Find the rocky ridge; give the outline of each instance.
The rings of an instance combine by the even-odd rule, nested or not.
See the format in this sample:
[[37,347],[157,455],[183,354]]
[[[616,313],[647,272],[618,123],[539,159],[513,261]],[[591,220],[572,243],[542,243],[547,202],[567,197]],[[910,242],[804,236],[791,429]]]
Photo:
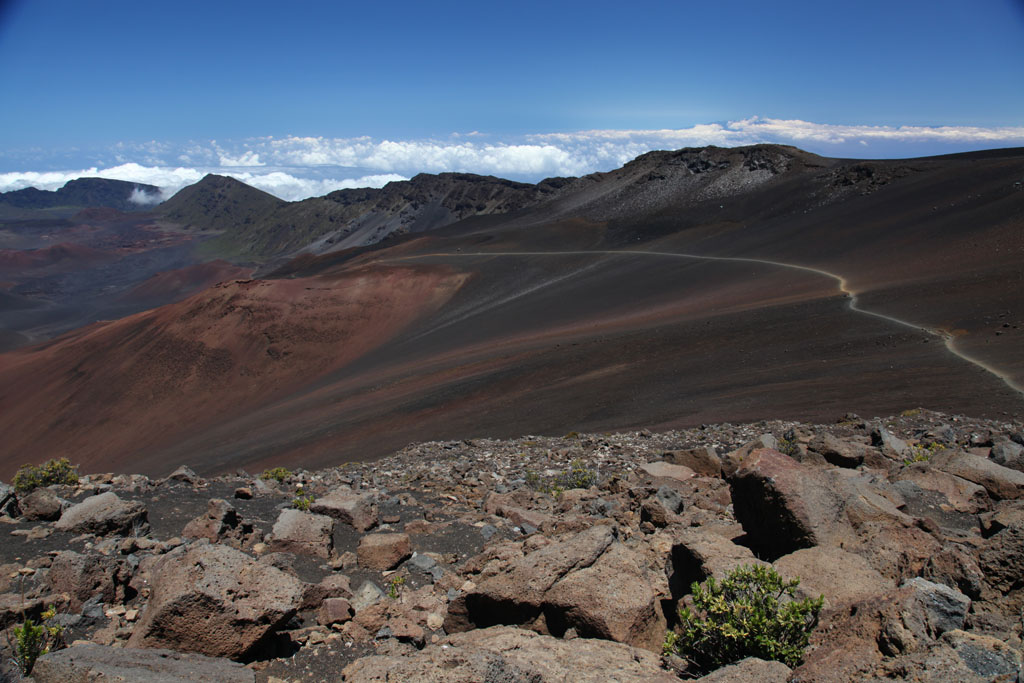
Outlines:
[[[0,623],[7,628],[54,605],[70,646],[39,658],[33,680],[152,680],[667,681],[689,676],[684,660],[661,656],[661,642],[692,582],[722,576],[740,564],[770,563],[785,577],[800,577],[803,595],[825,595],[825,610],[800,668],[748,659],[708,675],[705,680],[845,681],[850,680],[1014,681],[1020,673],[1024,551],[1024,432],[1020,423],[985,421],[924,411],[910,411],[896,418],[865,420],[850,414],[826,426],[776,421],[739,425],[723,424],[663,433],[588,434],[415,444],[383,460],[267,479],[243,473],[203,479],[186,467],[159,481],[136,475],[89,474],[76,486],[48,487],[23,496],[0,483]],[[1,679],[18,680],[5,643]]]

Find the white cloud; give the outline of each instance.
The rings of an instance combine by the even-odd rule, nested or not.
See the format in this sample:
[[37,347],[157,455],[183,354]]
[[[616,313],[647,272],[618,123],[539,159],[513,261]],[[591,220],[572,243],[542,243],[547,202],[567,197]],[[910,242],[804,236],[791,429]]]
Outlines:
[[133,163],[128,163],[106,169],[91,168],[76,170],[45,172],[16,172],[0,174],[0,193],[30,187],[52,191],[58,189],[70,180],[83,177],[96,177],[123,180],[153,185],[162,188],[160,197],[154,200],[153,196],[136,191],[130,201],[142,204],[155,202],[168,198],[184,187],[195,183],[210,172],[233,177],[245,183],[286,200],[293,201],[326,194],[338,189],[361,187],[380,187],[391,181],[405,180],[404,176],[396,174],[374,174],[351,178],[315,178],[303,177],[280,171],[271,171],[267,173],[224,171],[218,168],[148,167]]
[[[0,173],[0,192],[30,186],[54,190],[75,177],[106,177],[158,185],[167,196],[210,172],[228,175],[290,201],[320,195],[337,189],[364,186],[375,187],[419,173],[468,172],[535,181],[548,176],[574,176],[617,168],[639,155],[652,150],[712,145],[735,146],[769,142],[795,145],[820,154],[839,156],[859,156],[869,147],[873,154],[907,157],[989,147],[1024,145],[1024,127],[926,126],[877,126],[826,124],[794,119],[752,117],[733,121],[664,129],[587,130],[502,137],[476,131],[435,139],[396,140],[366,137],[340,138],[299,136],[249,138],[235,141],[211,140],[174,144],[156,141],[118,144],[80,171]],[[43,151],[33,150],[24,163],[35,165]],[[0,152],[0,157],[12,159],[12,154]]]
[[130,202],[140,206],[148,206],[157,204],[165,199],[162,192],[147,192],[140,188],[136,187],[129,198]]
[[231,157],[223,154],[219,156],[219,162],[222,167],[260,167],[266,165],[260,159],[258,153],[249,150],[244,152],[239,157]]

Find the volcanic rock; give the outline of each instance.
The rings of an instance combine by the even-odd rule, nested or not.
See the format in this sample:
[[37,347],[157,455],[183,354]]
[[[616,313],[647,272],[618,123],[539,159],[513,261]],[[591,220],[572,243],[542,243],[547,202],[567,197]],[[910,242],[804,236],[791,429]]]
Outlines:
[[258,562],[242,552],[225,546],[198,543],[177,548],[161,558],[154,569],[150,599],[128,642],[130,647],[162,647],[220,657],[238,659],[253,655],[262,640],[294,615],[302,600],[302,582],[278,569]]
[[124,501],[112,492],[106,492],[89,498],[66,509],[54,526],[57,530],[78,533],[88,533],[103,535],[108,533],[125,534],[131,533],[136,528],[147,523],[147,511],[145,505],[136,501]]
[[990,496],[998,500],[1024,498],[1024,472],[1004,467],[988,459],[964,453],[947,451],[932,457],[933,466],[943,471],[983,486]]
[[26,496],[19,499],[18,504],[21,510],[21,517],[28,521],[35,521],[39,520],[48,521],[59,519],[67,504],[56,496],[54,492],[48,488],[37,488]]
[[411,545],[409,535],[402,533],[376,533],[364,536],[360,541],[357,550],[358,563],[361,567],[382,570],[391,570],[412,555]]
[[366,493],[361,494],[345,489],[337,489],[313,502],[310,507],[310,512],[335,518],[351,526],[360,532],[364,532],[378,524],[378,510],[372,494]]
[[70,648],[59,650],[43,655],[37,660],[31,678],[38,683],[75,683],[81,681],[144,681],[148,683],[249,683],[255,680],[254,673],[242,665],[228,660],[153,648],[142,649],[104,646],[91,643],[82,643]]
[[375,656],[357,660],[343,671],[344,680],[359,683],[399,680],[415,683],[475,683],[479,681],[572,681],[582,683],[603,683],[607,681],[638,683],[670,683],[679,679],[660,668],[658,657],[652,653],[617,643],[587,639],[562,640],[510,627],[496,627],[456,634],[411,656]]
[[324,558],[330,558],[333,552],[333,537],[335,522],[333,518],[323,515],[306,513],[295,509],[282,510],[273,528],[268,544],[270,550],[276,552],[286,552],[312,555]]
[[773,564],[784,579],[801,579],[797,591],[801,597],[825,597],[825,608],[834,608],[882,594],[893,588],[893,581],[883,576],[863,557],[835,547],[818,546],[799,550],[777,559]]
[[81,609],[82,604],[95,596],[99,596],[103,602],[109,603],[114,601],[118,593],[119,584],[129,578],[122,575],[122,569],[115,558],[92,554],[85,555],[72,551],[61,551],[54,557],[46,577],[47,582],[53,592],[67,594],[70,599],[70,608],[74,611]]
[[752,657],[749,657],[733,664],[721,668],[696,680],[706,683],[786,683],[792,671],[787,665],[777,661],[768,661]]
[[721,476],[722,470],[721,460],[713,447],[706,446],[697,448],[668,451],[663,456],[664,460],[673,464],[687,467],[694,471],[697,475],[715,477]]

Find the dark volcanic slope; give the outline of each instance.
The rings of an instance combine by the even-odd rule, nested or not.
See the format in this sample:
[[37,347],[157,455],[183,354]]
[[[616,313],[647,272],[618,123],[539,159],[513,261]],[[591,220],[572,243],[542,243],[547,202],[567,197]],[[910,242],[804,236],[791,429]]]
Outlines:
[[415,440],[695,424],[768,418],[832,419],[841,413],[886,414],[917,406],[982,415],[1022,412],[1024,285],[1021,280],[1024,157],[1020,151],[884,162],[832,161],[782,146],[651,153],[614,172],[552,182],[546,200],[532,196],[512,214],[476,216],[412,238],[295,261],[275,279],[206,290],[184,302],[0,358],[0,429],[11,436],[0,449],[0,477],[25,459],[68,455],[90,468],[164,473],[182,462],[206,471],[285,464],[315,466],[380,455]]
[[109,207],[124,211],[139,209],[142,203],[133,201],[133,197],[143,196],[147,199],[159,197],[161,188],[146,184],[99,178],[80,178],[69,181],[57,191],[48,191],[32,188],[0,193],[0,204],[26,209],[39,209],[61,207]]

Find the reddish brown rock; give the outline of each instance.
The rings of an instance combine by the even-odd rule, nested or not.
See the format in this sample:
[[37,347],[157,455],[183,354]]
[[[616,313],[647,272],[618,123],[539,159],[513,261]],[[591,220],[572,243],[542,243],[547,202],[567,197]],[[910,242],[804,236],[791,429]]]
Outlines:
[[326,598],[317,612],[317,623],[327,626],[338,623],[344,623],[350,620],[355,612],[347,599],[341,598]]
[[150,598],[129,640],[130,647],[161,647],[239,660],[250,655],[263,639],[293,616],[301,603],[303,591],[302,582],[277,568],[256,561],[248,555],[227,546],[199,543],[177,548],[161,558],[152,571],[152,586]]
[[29,521],[51,521],[59,519],[65,507],[66,502],[59,499],[53,491],[47,488],[38,488],[18,500],[22,518]]
[[625,683],[678,683],[678,678],[661,668],[659,657],[653,653],[618,643],[583,638],[562,640],[514,628],[498,626],[453,635],[410,656],[374,656],[356,660],[342,672],[343,680],[355,683],[372,683],[399,680],[411,683],[477,683],[481,681],[560,681],[578,683],[605,683],[610,680]]
[[883,576],[862,557],[835,547],[819,547],[797,550],[775,561],[774,566],[785,579],[801,579],[798,591],[801,597],[812,597],[825,596],[825,608],[834,608],[884,594],[894,587],[894,581]]
[[833,540],[838,534],[837,529],[846,523],[843,505],[820,470],[804,466],[786,455],[773,450],[763,449],[751,452],[730,479],[730,484],[735,515],[753,541],[772,555],[778,556]]
[[985,458],[958,452],[948,451],[935,456],[930,460],[936,468],[980,485],[984,487],[992,498],[999,500],[1024,498],[1024,472],[1002,466]]
[[93,554],[85,555],[72,551],[61,551],[54,558],[45,579],[53,592],[67,594],[70,599],[69,608],[74,611],[80,610],[83,603],[95,596],[99,596],[103,602],[110,603],[121,593],[121,586],[126,578],[117,560],[111,557]]
[[672,464],[685,466],[692,470],[698,475],[702,476],[717,477],[721,476],[722,470],[721,460],[713,447],[706,446],[696,448],[666,452],[663,456],[664,460]]
[[402,533],[376,533],[364,536],[360,541],[357,550],[357,556],[360,567],[381,570],[391,570],[412,555],[411,545],[409,535]]
[[351,526],[360,532],[365,532],[378,524],[379,514],[373,495],[369,493],[359,493],[346,489],[338,489],[313,502],[310,507],[310,513],[329,516]]

